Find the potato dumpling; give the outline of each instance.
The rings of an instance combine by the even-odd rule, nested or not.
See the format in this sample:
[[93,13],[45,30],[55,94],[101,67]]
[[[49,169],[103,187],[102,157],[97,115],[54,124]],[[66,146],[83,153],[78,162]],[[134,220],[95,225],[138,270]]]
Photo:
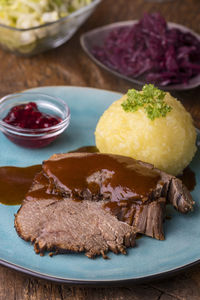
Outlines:
[[168,173],[175,175],[180,174],[183,170],[191,161],[196,151],[196,131],[190,114],[185,109],[182,104],[168,93],[165,93],[164,102],[171,107],[171,111],[167,112],[166,116],[161,116],[152,120],[148,117],[144,107],[139,107],[136,112],[125,111],[121,104],[127,99],[127,95],[124,96],[119,100],[113,103],[103,114],[99,120],[95,131],[96,145],[100,152],[107,153],[118,154],[135,158],[135,159],[150,163],[156,167]]

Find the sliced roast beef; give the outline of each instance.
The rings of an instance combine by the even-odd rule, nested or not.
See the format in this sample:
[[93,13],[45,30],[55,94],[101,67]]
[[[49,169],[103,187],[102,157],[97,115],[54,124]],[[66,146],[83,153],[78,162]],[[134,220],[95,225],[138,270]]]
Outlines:
[[[135,160],[131,158],[118,155],[94,153],[68,153],[66,154],[58,154],[54,155],[48,160],[43,163],[43,171],[49,179],[51,185],[51,189],[56,193],[71,197],[76,196],[81,199],[85,198],[94,199],[104,199],[108,198],[114,200],[121,200],[129,198],[135,198],[135,200],[143,199],[143,201],[151,201],[165,196],[167,203],[171,203],[179,212],[185,213],[192,210],[194,202],[188,190],[179,179],[155,168],[150,164]],[[130,184],[129,179],[127,182],[120,177],[124,176],[127,179],[127,173],[130,169],[134,170],[132,178],[131,187],[133,189],[133,193],[126,193],[127,186],[123,189],[114,188],[114,189],[110,188],[109,181],[115,181],[114,184]],[[106,161],[104,159],[109,158],[119,161],[121,165],[125,165],[124,173],[120,175],[120,171],[114,173],[112,169],[111,170],[107,164],[106,167],[102,166],[102,161],[105,161],[105,165],[110,160]],[[87,171],[83,172],[86,174],[92,173],[85,180],[84,185],[83,182],[80,190],[79,188],[79,182],[82,175],[82,167]],[[101,157],[99,169],[96,171],[95,160]],[[66,181],[70,178],[73,185],[73,180],[78,184],[72,187]],[[91,166],[87,163],[91,161],[94,164]],[[116,195],[117,193],[123,196],[119,199],[119,195]],[[63,175],[60,181],[59,174]],[[65,171],[69,175],[65,176]]]
[[85,252],[88,257],[93,257],[101,254],[106,258],[106,253],[110,250],[116,253],[125,253],[125,248],[134,246],[136,232],[158,239],[164,240],[163,221],[165,217],[165,208],[167,203],[171,204],[179,211],[185,213],[191,210],[194,203],[189,192],[179,179],[163,172],[146,163],[122,156],[93,153],[68,153],[55,155],[43,163],[43,171],[35,176],[34,182],[15,218],[15,226],[18,233],[25,240],[34,243],[36,253],[42,253],[46,251],[63,252]]
[[112,216],[103,209],[100,202],[89,201],[87,200],[79,202],[68,198],[60,198],[52,196],[41,198],[37,196],[43,197],[44,190],[44,186],[38,183],[38,177],[36,182],[33,186],[15,217],[15,227],[20,237],[27,241],[34,243],[34,248],[36,253],[43,253],[46,251],[50,251],[58,253],[75,252],[85,252],[86,255],[91,258],[97,255],[101,255],[106,259],[106,254],[109,250],[115,253],[121,253],[126,254],[126,248],[135,246],[135,231],[134,227],[119,221],[116,217]]
[[71,153],[65,154],[54,155],[47,161],[43,162],[43,172],[49,180],[49,188],[51,192],[73,198],[82,199],[86,199],[102,201],[103,206],[120,220],[136,227],[138,232],[160,239],[164,239],[163,228],[163,220],[165,217],[165,204],[170,203],[180,212],[185,213],[192,210],[194,202],[189,192],[179,179],[155,168],[151,165],[134,159],[117,155],[93,153]]
[[170,203],[179,211],[183,213],[186,213],[192,210],[194,203],[194,202],[189,191],[188,190],[184,185],[180,179],[174,177],[170,180],[169,187],[167,193],[167,197],[168,203]]

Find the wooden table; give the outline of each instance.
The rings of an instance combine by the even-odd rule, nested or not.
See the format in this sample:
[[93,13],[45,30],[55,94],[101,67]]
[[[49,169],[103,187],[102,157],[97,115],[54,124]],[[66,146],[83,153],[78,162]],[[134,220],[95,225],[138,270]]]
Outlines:
[[[85,55],[80,47],[79,40],[80,34],[93,28],[117,21],[140,18],[144,12],[153,12],[158,11],[169,21],[182,24],[191,28],[200,34],[200,0],[177,0],[160,3],[142,0],[103,0],[94,14],[68,43],[58,48],[32,58],[20,58],[0,50],[0,96],[25,89],[39,86],[56,85],[70,85],[87,86],[125,92],[133,85],[108,73],[97,66]],[[122,299],[126,300],[131,299],[137,300],[138,299],[148,300],[154,299],[167,300],[180,299],[196,300],[200,299],[200,265],[199,265],[169,279],[125,287],[105,288],[71,287],[73,286],[54,284],[50,282],[29,277],[16,271],[0,266],[0,300],[44,300],[85,299],[90,300],[105,299]],[[196,126],[200,128],[200,87],[190,91],[173,93],[175,96],[180,99],[193,116]]]

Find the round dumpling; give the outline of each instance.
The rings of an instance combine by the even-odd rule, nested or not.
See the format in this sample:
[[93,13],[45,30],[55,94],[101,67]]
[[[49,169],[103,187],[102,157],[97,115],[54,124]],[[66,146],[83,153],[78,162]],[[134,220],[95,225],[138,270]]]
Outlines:
[[164,100],[172,109],[163,117],[159,117],[152,120],[147,116],[144,107],[140,107],[136,112],[128,112],[124,110],[121,104],[126,100],[127,95],[124,96],[119,100],[113,103],[103,114],[99,120],[95,131],[96,145],[100,152],[107,153],[118,154],[135,158],[135,159],[150,163],[162,170],[174,175],[180,174],[183,170],[191,161],[196,151],[196,131],[190,114],[185,109],[182,104],[168,93],[165,93]]

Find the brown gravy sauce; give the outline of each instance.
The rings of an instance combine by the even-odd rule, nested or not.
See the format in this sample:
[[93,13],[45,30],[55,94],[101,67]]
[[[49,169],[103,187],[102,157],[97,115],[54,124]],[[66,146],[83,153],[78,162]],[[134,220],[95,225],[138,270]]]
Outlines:
[[41,165],[33,165],[33,166],[21,168],[22,167],[5,166],[7,167],[0,167],[0,203],[10,205],[14,205],[21,204],[21,203],[25,196],[32,183],[35,174],[41,171]]
[[[17,205],[21,204],[26,194],[27,194],[28,200],[32,200],[34,198],[49,198],[51,195],[46,192],[45,188],[34,191],[27,193],[31,185],[36,174],[42,170],[42,165],[35,165],[27,167],[21,168],[23,167],[6,166],[0,167],[0,203],[7,205]],[[94,146],[87,146],[79,148],[71,152],[87,152],[91,153],[98,152],[98,149]],[[38,183],[40,180],[40,184],[47,184],[47,178],[45,181],[45,177],[39,174]]]
[[42,199],[51,199],[62,200],[63,198],[63,197],[53,193],[51,192],[53,191],[49,190],[49,181],[42,172],[39,172],[34,178],[34,185],[38,185],[36,189],[34,190],[28,191],[26,194],[26,201],[30,201]]
[[[119,161],[109,158],[105,161],[101,159],[96,159],[95,154],[91,161],[84,159],[83,160],[75,159],[60,162],[59,165],[61,169],[57,173],[52,169],[52,173],[63,186],[67,189],[79,189],[87,187],[93,192],[99,188],[98,185],[93,182],[92,184],[88,184],[87,180],[81,180],[81,178],[88,178],[92,173],[96,172],[100,169],[104,169],[106,174],[112,176],[112,179],[109,184],[104,181],[104,187],[108,192],[109,194],[114,191],[114,197],[112,200],[105,203],[104,208],[110,211],[115,215],[121,216],[120,215],[126,216],[126,222],[129,218],[131,224],[135,200],[141,200],[140,196],[142,195],[144,200],[148,195],[159,179],[157,174],[148,174],[146,168],[145,170],[129,169],[125,161]],[[10,166],[0,167],[0,203],[8,205],[16,205],[21,203],[25,196],[27,194],[27,200],[31,200],[34,198],[42,198],[59,197],[59,196],[50,194],[47,189],[48,181],[46,177],[41,172],[42,168],[40,164],[22,168]],[[195,174],[188,166],[179,177],[190,191],[192,191],[196,184]],[[95,146],[85,146],[70,152],[83,152],[92,153],[99,152]],[[35,176],[39,172],[35,179],[39,184],[43,185],[43,188],[27,193]],[[70,164],[69,168],[71,172],[63,171],[68,163]],[[89,168],[84,169],[84,165],[89,163]],[[50,169],[55,167],[54,162],[52,162]],[[138,186],[133,188],[133,182],[132,178],[135,178],[134,186]],[[144,179],[146,183],[144,187]]]
[[83,154],[83,152],[86,153],[95,153],[99,152],[98,148],[95,146],[83,146],[85,147],[81,147],[76,149],[69,152],[70,153],[82,152]]
[[160,174],[154,170],[148,169],[142,165],[134,162],[129,158],[118,156],[114,157],[110,155],[104,154],[100,155],[96,153],[93,153],[81,156],[62,158],[63,159],[45,161],[43,164],[43,171],[51,180],[65,192],[71,192],[80,193],[83,191],[87,190],[92,194],[96,193],[107,194],[111,197],[111,201],[122,201],[128,199],[133,200],[142,200],[146,201],[148,197],[156,186],[160,178]]

